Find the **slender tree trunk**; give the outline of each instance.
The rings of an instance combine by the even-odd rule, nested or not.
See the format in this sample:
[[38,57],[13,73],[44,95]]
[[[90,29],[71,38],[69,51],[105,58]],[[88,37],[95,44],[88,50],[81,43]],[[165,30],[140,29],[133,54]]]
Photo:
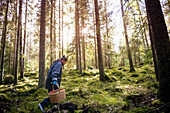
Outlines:
[[105,40],[107,40],[105,36],[104,39],[104,66],[108,66],[108,65],[107,62],[108,64],[107,59],[107,41]]
[[79,72],[82,73],[82,69],[81,58],[81,48],[80,39],[79,26],[79,9],[78,4],[79,6],[79,0],[76,0],[76,9],[77,13],[75,14],[77,15],[76,18],[77,16],[76,21],[76,34],[77,40],[78,52],[79,67],[80,65],[79,69]]
[[106,0],[105,1],[105,8],[106,22],[106,32],[107,46],[107,52],[106,52],[108,56],[108,61],[107,62],[109,63],[107,63],[109,67],[110,70],[111,68],[110,55],[110,45],[109,41],[110,43],[109,38],[108,24],[108,20],[107,15],[108,17],[107,12],[107,8],[106,10],[107,3],[106,5]]
[[54,0],[54,36],[53,41],[54,39],[53,44],[54,50],[53,48],[54,59],[56,59],[56,13],[55,8],[56,10],[55,6],[56,8],[56,0]]
[[76,64],[77,68],[76,66],[77,70],[79,70],[79,60],[78,47],[79,47],[78,44],[78,38],[77,34],[78,30],[77,28],[78,20],[78,9],[77,11],[78,7],[77,8],[78,4],[77,6],[77,0],[75,0],[75,26],[76,30],[75,28],[76,32],[75,35],[76,41],[76,45],[75,43],[76,47]]
[[51,12],[50,25],[50,65],[52,65],[53,61],[53,45],[52,47],[53,40],[52,39],[54,38],[52,38],[53,24],[53,0],[51,0]]
[[7,5],[5,14],[4,27],[2,37],[3,42],[2,45],[2,52],[1,56],[2,54],[1,61],[1,71],[0,75],[1,73],[0,78],[0,84],[2,84],[3,76],[3,72],[4,68],[3,70],[4,64],[5,48],[6,38],[6,36],[7,25],[8,23],[7,24],[8,19],[7,21],[8,17],[7,19],[8,13],[9,0],[7,0]]
[[26,41],[27,34],[26,36],[27,31],[26,33],[27,29],[27,25],[26,27],[27,23],[27,0],[26,0],[26,4],[25,13],[25,23],[24,34],[24,38],[23,51],[23,74],[25,69],[24,68],[25,53],[25,49]]
[[126,25],[126,21],[124,15],[123,2],[122,0],[121,1],[121,5],[122,15],[124,27],[125,36],[127,49],[129,62],[130,66],[130,72],[132,72],[136,70],[134,69],[132,60],[131,53],[128,40],[127,30]]
[[[97,46],[96,41],[96,29],[94,24],[94,38],[95,50],[95,64],[96,70],[98,68],[97,61],[97,48],[96,44]],[[95,16],[93,12],[93,20],[95,24]]]
[[151,37],[150,37],[151,39],[156,61],[157,71],[159,83],[158,96],[161,100],[162,101],[166,103],[170,102],[170,91],[169,93],[170,87],[170,76],[169,78],[170,72],[170,45],[169,38],[166,25],[165,22],[163,13],[161,8],[160,1],[158,0],[145,0],[146,8],[147,12],[147,16],[150,27]]
[[63,4],[64,1],[62,0],[62,57],[64,53],[64,49],[63,36],[63,24],[64,22],[63,17],[64,13],[63,10],[63,6],[64,2]]
[[[22,11],[22,0],[20,0],[19,3],[19,12],[18,23],[17,36],[16,49],[16,53],[15,51],[16,55],[15,54],[16,58],[15,61],[15,65],[14,80],[14,84],[17,84],[18,77],[17,73],[18,75],[18,56],[19,42],[22,42],[20,41],[22,34],[22,30],[21,32],[22,28],[22,24],[21,26],[22,20],[21,22],[22,16],[21,18],[22,14],[21,15]],[[22,74],[21,71],[21,69],[20,70],[20,74]],[[21,63],[20,66],[21,67]],[[21,46],[21,43],[20,44]],[[20,50],[21,52],[21,49]],[[20,57],[21,59],[21,56]]]
[[40,28],[40,44],[39,59],[39,79],[38,88],[41,88],[45,86],[45,34],[46,18],[46,0],[41,0],[41,13]]
[[10,50],[9,57],[9,62],[8,73],[11,73],[11,56],[12,52],[11,54],[12,48],[11,46],[12,40],[11,36],[10,39],[10,43],[9,41],[10,45],[9,43]]
[[95,5],[95,9],[96,21],[96,32],[97,38],[98,52],[99,70],[100,76],[100,80],[103,81],[105,80],[104,73],[103,61],[102,54],[102,46],[101,41],[100,28],[100,24],[99,13],[98,0],[94,0]]
[[147,49],[149,49],[149,45],[147,37],[146,30],[144,26],[146,24],[144,24],[142,15],[141,10],[139,5],[139,1],[137,0],[136,1],[138,7],[140,18],[140,22],[142,26],[143,24],[143,28],[144,32],[143,31],[144,35],[144,38],[146,43]]
[[60,29],[61,31],[60,23],[61,25],[60,20],[61,17],[60,12],[60,8],[61,10],[60,5],[60,0],[59,1],[59,58],[61,58],[61,40],[60,42],[61,38],[60,34],[61,36],[60,32],[61,34]]
[[[85,37],[83,31],[83,30],[85,27],[84,23],[85,25],[84,18],[84,9],[85,11],[84,7],[82,7],[81,12],[82,12],[81,15],[81,29],[82,33],[81,31],[82,44],[83,60],[84,66],[84,70],[86,70],[86,66],[85,53]],[[85,2],[83,1],[81,4],[82,4]]]
[[19,10],[20,14],[20,19],[19,17],[20,21],[20,24],[21,22],[19,31],[20,33],[20,52],[19,50],[20,54],[20,58],[19,56],[20,60],[19,63],[20,61],[20,78],[21,78],[25,77],[23,75],[23,67],[22,63],[23,65],[22,59],[23,61],[23,52],[22,48],[23,50],[22,45],[22,0],[20,0],[20,6]]
[[16,48],[17,42],[16,44],[17,38],[17,19],[18,21],[17,16],[17,11],[18,7],[17,9],[18,4],[18,0],[16,0],[15,11],[15,34],[14,47],[13,61],[13,64],[12,72],[13,76],[15,72],[15,67],[16,59],[15,61],[16,57]]

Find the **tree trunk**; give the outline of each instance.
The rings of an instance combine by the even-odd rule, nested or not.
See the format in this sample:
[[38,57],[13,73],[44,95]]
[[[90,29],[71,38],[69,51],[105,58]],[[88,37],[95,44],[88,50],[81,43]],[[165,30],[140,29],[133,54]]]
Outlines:
[[78,4],[77,6],[77,0],[75,0],[75,26],[76,30],[75,28],[76,32],[75,35],[76,41],[76,45],[75,43],[76,47],[76,67],[78,71],[79,69],[79,60],[78,47],[79,47],[78,44],[77,29],[78,31],[77,27],[78,21],[78,9],[77,11],[78,7],[77,8]]
[[41,0],[41,13],[40,28],[40,44],[39,59],[39,79],[38,88],[41,88],[45,86],[45,35],[46,19],[46,0]]
[[170,72],[170,45],[169,38],[166,25],[165,22],[163,13],[161,8],[160,1],[158,0],[145,0],[147,13],[147,16],[150,27],[151,37],[152,44],[156,59],[157,73],[158,78],[159,82],[158,96],[161,100],[162,101],[166,103],[170,102],[170,91],[169,93],[170,87],[170,76],[169,78]]
[[63,10],[63,6],[64,2],[63,4],[64,1],[62,0],[62,57],[64,53],[64,48],[63,35],[63,22],[64,24],[63,17],[64,13]]
[[[15,69],[14,74],[14,84],[17,84],[18,77],[17,73],[18,75],[18,53],[19,43],[20,37],[21,35],[19,34],[23,31],[20,30],[22,29],[21,26],[22,28],[21,24],[21,20],[22,16],[21,18],[22,8],[21,6],[22,4],[21,5],[22,1],[20,0],[19,3],[19,11],[18,24],[17,35],[16,48],[16,52],[14,53],[16,53],[15,57],[16,55],[15,60],[15,66],[13,67],[15,67],[14,71]],[[20,33],[20,31],[21,31],[21,32]],[[20,66],[21,66],[21,65],[20,64]],[[20,72],[21,72],[21,71],[20,70]]]
[[52,65],[53,61],[53,45],[52,47],[53,40],[52,39],[54,38],[52,38],[53,24],[53,0],[51,0],[51,12],[50,25],[50,65]]
[[126,41],[126,45],[127,49],[129,62],[130,66],[130,72],[132,72],[136,70],[134,69],[132,60],[131,53],[128,40],[127,30],[126,25],[126,21],[124,15],[123,2],[122,0],[121,1],[121,5],[122,15],[124,27],[125,37]]
[[146,44],[148,50],[149,50],[149,46],[147,37],[146,30],[144,26],[145,24],[144,25],[142,14],[140,9],[139,2],[138,0],[136,0],[136,2],[138,7],[140,18],[140,22],[142,26],[143,24],[143,28],[144,32],[142,34],[144,33],[144,37]]
[[14,47],[13,61],[12,75],[14,75],[15,71],[15,65],[16,61],[15,63],[16,59],[15,61],[16,57],[16,48],[17,42],[16,44],[17,38],[17,19],[18,21],[17,16],[17,12],[18,0],[16,0],[15,11],[15,34]]
[[60,36],[61,38],[60,34],[61,36],[60,32],[61,28],[60,27],[60,15],[61,17],[60,12],[60,0],[59,1],[59,58],[61,58],[61,41],[60,41],[61,39]]
[[20,52],[19,50],[20,54],[20,58],[19,56],[20,60],[20,78],[21,78],[25,77],[23,75],[23,64],[22,66],[23,62],[22,63],[23,56],[23,52],[22,48],[23,50],[22,45],[22,0],[20,0],[20,5],[19,9],[20,19],[19,17],[20,21],[20,30],[19,28],[20,36],[19,34],[20,38]]
[[27,29],[27,25],[26,27],[27,23],[27,0],[26,0],[26,4],[25,13],[25,23],[24,34],[24,38],[23,51],[23,74],[24,72],[24,66],[25,54],[25,50],[26,40],[27,34],[26,36],[27,31],[26,33]]
[[152,37],[151,29],[151,25],[149,25],[149,32],[151,43],[152,53],[154,65],[156,76],[157,81],[159,81],[158,74],[157,70],[159,70],[157,68],[156,57],[153,45],[153,42],[151,37]]
[[107,8],[106,0],[105,1],[105,13],[106,17],[105,15],[106,19],[106,32],[107,46],[107,52],[106,52],[108,56],[108,60],[107,63],[108,61],[107,65],[108,63],[107,67],[108,65],[110,70],[111,68],[110,55],[110,45],[109,41],[110,43],[109,38],[108,24],[108,20],[107,15],[108,17],[107,12],[106,6]]
[[12,51],[11,53],[12,49],[11,44],[12,46],[11,42],[12,44],[12,37],[10,37],[10,43],[9,41],[10,45],[9,43],[10,50],[9,57],[9,62],[8,73],[11,73],[11,57]]
[[21,14],[22,10],[20,9],[22,9],[21,4],[22,6],[21,2],[22,4],[21,0],[19,2],[19,10],[18,23],[17,35],[16,48],[16,52],[14,53],[16,53],[15,57],[16,55],[15,60],[15,67],[14,71],[15,69],[14,74],[14,84],[17,84],[18,78],[18,50],[19,46],[20,34],[22,32],[20,32],[22,28],[20,27],[22,27],[21,24]]
[[[81,16],[81,29],[82,33],[81,31],[82,36],[81,34],[82,42],[82,48],[83,56],[84,70],[86,70],[86,66],[85,53],[85,37],[83,31],[83,29],[85,29],[84,14],[84,7],[80,10],[82,10],[81,13],[82,11]],[[83,4],[85,2],[80,3]]]
[[77,10],[76,15],[77,15],[76,18],[77,16],[76,21],[76,35],[77,39],[76,37],[77,41],[78,53],[79,67],[79,72],[82,73],[82,69],[81,58],[81,48],[80,39],[79,26],[79,9],[78,4],[79,6],[79,0],[76,0],[76,12]]
[[54,39],[53,44],[53,48],[54,46],[53,51],[54,56],[53,57],[55,61],[56,57],[56,13],[55,9],[56,5],[56,0],[54,0],[54,36],[53,41]]
[[4,27],[2,37],[3,44],[2,42],[1,46],[2,44],[2,49],[1,53],[2,51],[1,57],[2,55],[1,60],[1,71],[0,75],[1,73],[0,78],[0,84],[2,84],[3,77],[3,73],[4,69],[3,70],[4,64],[5,48],[6,38],[6,37],[7,23],[8,25],[7,21],[8,22],[7,18],[8,20],[7,15],[8,17],[8,12],[9,0],[7,0],[7,5],[5,14]]
[[94,38],[95,50],[95,64],[96,70],[98,68],[97,61],[97,48],[96,44],[97,46],[96,41],[96,34],[95,21],[95,15],[93,14],[94,27]]
[[100,30],[100,26],[99,13],[98,0],[94,0],[95,5],[95,9],[96,23],[96,32],[97,38],[98,52],[99,70],[100,76],[100,80],[103,81],[105,80],[104,73],[103,61],[102,56],[102,50],[101,39]]

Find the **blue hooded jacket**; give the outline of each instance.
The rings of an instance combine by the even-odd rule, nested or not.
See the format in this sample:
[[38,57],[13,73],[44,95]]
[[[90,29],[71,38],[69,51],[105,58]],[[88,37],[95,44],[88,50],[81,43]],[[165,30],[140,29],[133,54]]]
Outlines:
[[[57,81],[58,85],[60,86],[61,79],[62,73],[62,65],[63,65],[61,61],[59,59],[55,61],[54,62],[51,66],[48,72],[47,71],[47,76],[45,88],[49,90],[50,91],[52,91],[52,81]],[[56,85],[54,85],[54,89],[58,89]]]

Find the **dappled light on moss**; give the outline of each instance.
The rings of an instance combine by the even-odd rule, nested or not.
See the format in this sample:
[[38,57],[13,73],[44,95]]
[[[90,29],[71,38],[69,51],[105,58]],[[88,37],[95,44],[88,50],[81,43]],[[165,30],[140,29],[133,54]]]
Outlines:
[[[77,70],[73,70],[64,72],[62,77],[61,88],[64,88],[66,91],[66,99],[58,103],[60,104],[69,102],[73,102],[75,104],[80,108],[84,105],[89,106],[89,112],[99,112],[103,113],[110,112],[118,112],[122,113],[127,112],[132,112],[147,111],[155,108],[149,107],[142,107],[148,105],[155,107],[163,105],[159,101],[155,96],[157,89],[159,85],[156,79],[153,71],[152,73],[153,67],[147,66],[141,66],[140,68],[136,68],[136,72],[129,73],[127,67],[117,67],[110,69],[105,69],[105,76],[106,80],[102,83],[99,79],[100,75],[98,70],[94,69],[85,70],[81,75]],[[48,97],[48,93],[47,89],[43,88],[37,89],[38,81],[38,73],[24,73],[25,77],[23,79],[19,80],[17,85],[13,86],[8,84],[2,85],[0,87],[0,98],[4,99],[9,103],[7,109],[9,113],[12,111],[21,112],[29,112],[36,113],[41,111],[38,108],[38,103],[42,101],[44,98]],[[83,110],[79,109],[74,112],[77,113],[81,113]],[[44,109],[47,110],[54,106],[51,105]],[[13,107],[9,107],[13,103],[18,103]]]

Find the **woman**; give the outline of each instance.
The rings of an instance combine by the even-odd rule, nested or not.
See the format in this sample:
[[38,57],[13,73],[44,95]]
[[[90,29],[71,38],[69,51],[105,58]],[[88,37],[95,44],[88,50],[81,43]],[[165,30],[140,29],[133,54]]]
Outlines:
[[[54,91],[55,90],[59,88],[60,86],[61,79],[62,73],[62,66],[67,63],[67,59],[64,55],[61,59],[58,59],[55,61],[54,62],[51,66],[47,74],[47,76],[45,88],[49,90],[47,91],[50,92],[53,90],[52,88],[52,85],[54,85]],[[39,104],[40,109],[44,112],[45,112],[44,107],[48,105],[49,102],[50,104],[50,100],[49,98],[50,97],[46,98],[40,103]],[[58,104],[57,102],[56,104]]]

